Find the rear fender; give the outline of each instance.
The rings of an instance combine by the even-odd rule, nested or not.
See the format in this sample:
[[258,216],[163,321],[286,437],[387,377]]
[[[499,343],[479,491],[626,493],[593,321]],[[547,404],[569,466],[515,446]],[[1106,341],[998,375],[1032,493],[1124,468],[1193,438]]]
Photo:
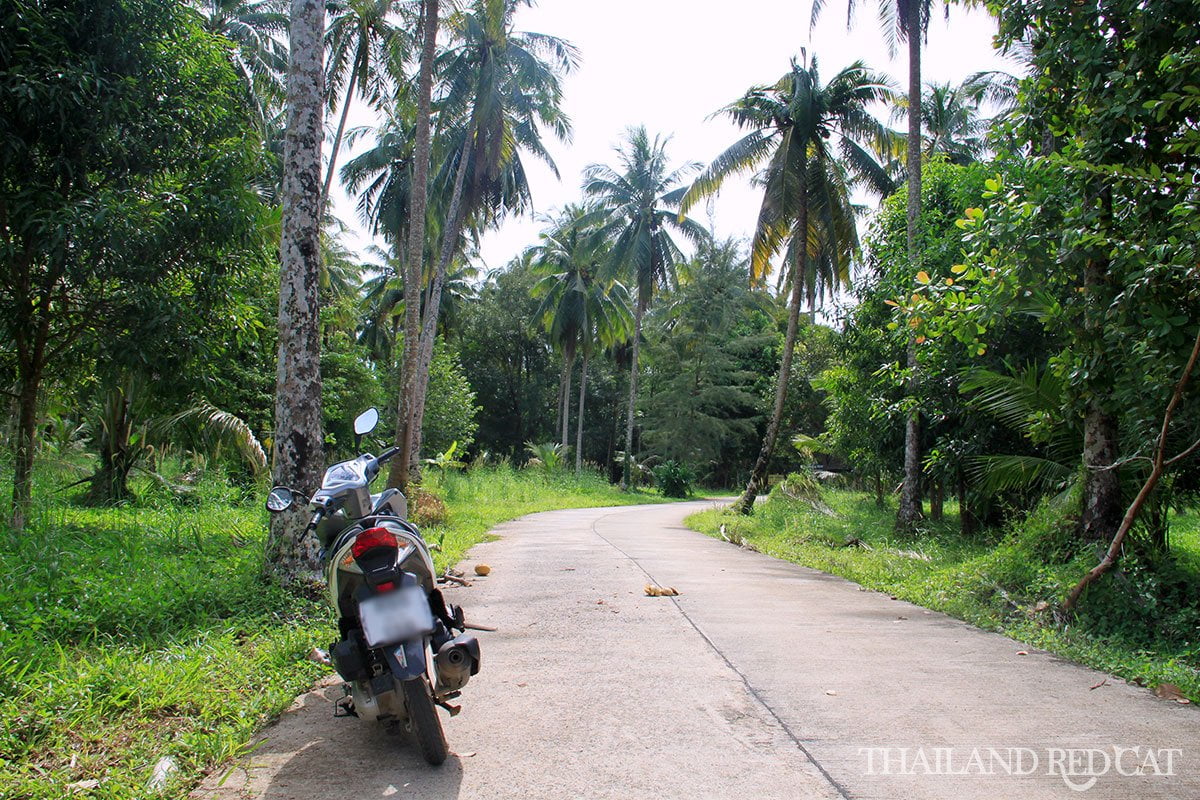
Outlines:
[[407,640],[399,645],[387,646],[384,650],[388,664],[394,677],[401,681],[411,679],[428,673],[432,667],[431,660],[427,658],[428,648],[424,637]]

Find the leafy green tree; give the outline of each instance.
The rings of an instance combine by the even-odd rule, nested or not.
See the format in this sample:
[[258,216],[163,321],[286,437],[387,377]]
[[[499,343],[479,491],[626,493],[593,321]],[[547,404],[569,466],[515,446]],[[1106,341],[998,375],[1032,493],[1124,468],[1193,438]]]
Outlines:
[[424,422],[425,429],[423,438],[431,452],[442,453],[455,446],[455,452],[463,452],[471,448],[478,426],[477,417],[481,409],[476,403],[476,396],[459,360],[457,353],[445,346],[439,346],[431,366],[429,402]]
[[634,328],[622,485],[623,490],[631,486],[631,465],[635,411],[637,402],[640,345],[643,319],[657,289],[674,285],[676,268],[683,260],[683,255],[670,234],[672,229],[695,242],[705,241],[707,233],[701,226],[677,211],[685,190],[684,180],[698,165],[690,164],[671,170],[666,153],[667,141],[656,136],[652,141],[643,126],[628,129],[625,140],[619,150],[619,169],[594,163],[585,169],[584,192],[608,210],[612,235],[610,262],[636,285],[637,297],[634,312]]
[[[939,516],[940,499],[949,491],[958,495],[963,531],[970,533],[979,525],[999,522],[999,501],[1016,499],[974,484],[978,459],[994,454],[1035,455],[1028,444],[983,413],[962,391],[964,372],[982,369],[1007,371],[1006,363],[1044,363],[1052,346],[1030,315],[1017,313],[996,326],[985,354],[952,339],[918,335],[916,353],[922,378],[915,396],[904,391],[907,341],[913,329],[890,314],[899,298],[909,296],[914,285],[952,287],[958,283],[965,231],[958,223],[964,211],[981,203],[991,166],[983,164],[959,166],[939,157],[923,164],[918,273],[914,282],[907,259],[907,199],[898,194],[887,198],[873,221],[867,241],[868,263],[874,276],[857,291],[858,304],[847,321],[847,362],[865,373],[858,376],[860,394],[876,400],[869,414],[882,441],[894,442],[903,430],[911,404],[919,404],[926,416],[919,447],[926,456],[922,464],[923,482],[929,489],[931,516]],[[903,449],[880,458],[879,466],[888,472],[903,465]],[[852,409],[861,408],[861,398],[838,395]],[[849,427],[854,421],[839,410],[839,423]],[[858,444],[860,451],[871,452],[871,448]]]
[[478,416],[477,448],[495,455],[522,458],[526,441],[545,442],[555,439],[554,419],[545,413],[553,402],[558,376],[546,338],[530,324],[537,319],[538,300],[531,295],[539,278],[526,261],[519,259],[490,276],[479,291],[478,299],[466,309],[458,342],[462,364],[481,409]]
[[167,0],[130,0],[126,2],[8,3],[0,11],[0,27],[6,32],[0,52],[0,243],[0,324],[15,352],[18,414],[14,459],[13,522],[22,528],[29,507],[39,393],[44,379],[107,335],[114,320],[136,307],[145,289],[162,286],[195,293],[197,301],[222,291],[221,278],[255,260],[256,199],[251,190],[260,151],[242,89],[219,40],[202,32],[195,14]]
[[748,288],[749,266],[733,241],[702,245],[687,270],[688,277],[651,312],[646,355],[648,370],[644,403],[643,448],[663,460],[680,462],[702,474],[720,473],[724,455],[741,450],[756,437],[756,422],[762,412],[758,397],[752,392],[756,374],[748,368],[746,354],[761,348],[772,338],[772,330],[745,331],[744,322],[757,316],[761,324],[770,322],[761,312],[766,295]]
[[367,408],[380,405],[384,397],[381,377],[371,363],[362,357],[362,353],[351,334],[340,330],[327,333],[322,337],[320,360],[322,392],[322,425],[325,437],[324,453],[351,456],[359,455],[351,450],[354,446],[353,419]]
[[[1194,139],[1191,108],[1179,102],[1200,77],[1193,36],[1177,24],[1196,4],[1114,2],[1071,14],[1064,3],[1039,2],[1031,4],[995,3],[1002,43],[1028,39],[1031,57],[1029,78],[1022,82],[1014,128],[1029,158],[1011,161],[990,185],[986,203],[966,213],[969,253],[956,286],[920,286],[905,311],[931,334],[948,332],[979,349],[987,348],[986,332],[1015,307],[1033,311],[1060,343],[1049,364],[1065,385],[1066,412],[1082,420],[1082,498],[1078,531],[1082,542],[1115,541],[1123,510],[1122,475],[1147,474],[1148,454],[1162,445],[1163,415],[1198,326],[1196,205],[1189,188],[1200,156],[1189,143]],[[1197,418],[1194,397],[1185,395],[1175,413],[1175,430],[1188,430]]]
[[821,84],[815,57],[810,63],[804,53],[801,61],[792,60],[791,69],[772,85],[754,87],[721,111],[750,132],[715,159],[688,190],[684,208],[717,191],[728,175],[757,170],[764,194],[751,250],[751,277],[760,281],[770,270],[770,260],[784,250],[790,286],[788,323],[771,417],[746,489],[736,505],[742,513],[751,513],[755,498],[765,486],[783,415],[802,301],[806,296],[812,305],[831,288],[848,283],[850,259],[859,246],[849,185],[854,179],[881,193],[891,190],[891,182],[866,145],[888,141],[888,131],[868,113],[869,105],[891,98],[886,79],[869,71],[860,61],[842,70],[827,84]]

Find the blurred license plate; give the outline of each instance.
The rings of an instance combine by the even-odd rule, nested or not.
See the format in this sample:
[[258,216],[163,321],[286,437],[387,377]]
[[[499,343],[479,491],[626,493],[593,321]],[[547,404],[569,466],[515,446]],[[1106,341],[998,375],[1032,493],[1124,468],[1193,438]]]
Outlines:
[[424,592],[419,586],[411,586],[406,588],[370,597],[361,602],[359,609],[364,637],[369,646],[375,647],[404,640],[433,631],[433,618]]

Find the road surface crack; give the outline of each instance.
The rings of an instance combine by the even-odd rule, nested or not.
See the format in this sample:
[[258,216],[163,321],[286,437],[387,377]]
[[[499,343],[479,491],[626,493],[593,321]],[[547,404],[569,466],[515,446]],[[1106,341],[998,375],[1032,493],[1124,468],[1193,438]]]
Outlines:
[[[689,624],[709,647],[741,681],[749,694],[775,721],[797,748],[824,778],[843,800],[852,800],[848,790],[836,780],[808,749],[800,738],[764,698],[746,675],[696,622],[681,604],[678,597],[668,597],[684,620]],[[635,557],[631,555],[598,531],[598,524],[621,513],[630,513],[630,508],[622,511],[610,513],[596,518],[591,525],[591,532],[639,569],[653,585],[659,583],[655,576]]]

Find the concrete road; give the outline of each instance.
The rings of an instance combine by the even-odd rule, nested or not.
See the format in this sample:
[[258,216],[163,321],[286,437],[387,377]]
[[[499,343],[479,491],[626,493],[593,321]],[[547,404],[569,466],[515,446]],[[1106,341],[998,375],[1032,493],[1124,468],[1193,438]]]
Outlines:
[[[364,721],[331,718],[336,682],[303,696],[248,759],[203,784],[194,797],[345,800],[380,797],[473,798],[877,798],[881,800],[1093,798],[1108,800],[1200,797],[1200,716],[1194,708],[1155,698],[1150,692],[825,574],[779,561],[685,530],[682,518],[708,504],[557,511],[535,515],[498,527],[500,540],[475,547],[465,564],[491,564],[492,574],[452,593],[473,621],[499,626],[496,633],[482,633],[483,670],[466,688],[461,715],[444,721],[453,755],[442,768],[427,768],[409,743]],[[644,597],[646,582],[676,586],[680,598]]]

